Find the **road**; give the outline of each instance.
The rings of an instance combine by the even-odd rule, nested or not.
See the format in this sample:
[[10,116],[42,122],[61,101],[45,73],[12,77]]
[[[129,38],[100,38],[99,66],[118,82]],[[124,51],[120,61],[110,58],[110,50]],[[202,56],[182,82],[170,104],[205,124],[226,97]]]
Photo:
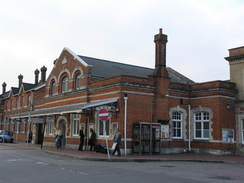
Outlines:
[[133,183],[153,183],[157,182],[178,183],[223,183],[227,182],[234,183],[242,183],[244,179],[244,173],[243,175],[244,166],[243,164],[233,163],[214,163],[192,162],[140,162],[107,162],[87,161],[47,154],[41,150],[27,149],[22,149],[12,146],[8,146],[1,143],[0,146],[0,182],[10,182],[27,183],[31,182],[40,183],[49,182],[56,183],[69,182],[74,183],[79,182],[83,182],[101,183],[99,182],[114,183],[126,182]]

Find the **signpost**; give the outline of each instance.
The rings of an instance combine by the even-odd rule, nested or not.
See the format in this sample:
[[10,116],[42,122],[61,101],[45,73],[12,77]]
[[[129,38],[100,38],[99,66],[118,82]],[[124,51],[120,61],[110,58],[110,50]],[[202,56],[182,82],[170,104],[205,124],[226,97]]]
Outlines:
[[103,121],[104,133],[106,136],[106,145],[108,157],[110,160],[110,156],[108,147],[108,143],[106,129],[106,122],[109,118],[109,114],[108,110],[103,108],[104,109],[100,109],[98,112],[98,116],[101,121]]
[[109,119],[109,114],[108,110],[103,108],[104,109],[100,109],[98,113],[99,118],[101,121],[105,121]]

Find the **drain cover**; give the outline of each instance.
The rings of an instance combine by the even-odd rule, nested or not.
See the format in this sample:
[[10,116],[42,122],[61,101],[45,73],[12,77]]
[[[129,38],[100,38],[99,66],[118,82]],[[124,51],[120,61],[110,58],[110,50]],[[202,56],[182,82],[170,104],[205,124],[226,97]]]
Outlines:
[[175,167],[177,166],[169,165],[161,165],[161,167],[172,168],[170,167]]
[[209,177],[213,179],[227,180],[234,180],[230,177],[224,176],[217,176],[213,177]]

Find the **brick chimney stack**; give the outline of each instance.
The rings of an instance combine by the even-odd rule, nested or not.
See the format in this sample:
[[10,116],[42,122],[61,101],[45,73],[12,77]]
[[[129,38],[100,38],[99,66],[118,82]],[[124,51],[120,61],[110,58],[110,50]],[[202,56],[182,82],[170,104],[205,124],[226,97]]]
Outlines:
[[153,75],[159,77],[168,77],[168,74],[166,68],[166,43],[168,42],[167,37],[168,36],[162,33],[162,28],[159,29],[159,34],[158,34],[154,36],[155,47],[155,69]]
[[38,84],[39,77],[39,73],[40,73],[38,69],[36,69],[34,73],[35,75],[35,84]]
[[3,95],[6,91],[6,88],[7,84],[4,82],[2,85],[2,93]]
[[19,81],[19,89],[21,87],[23,79],[23,75],[20,74],[18,77]]
[[44,83],[46,80],[46,73],[47,69],[44,65],[41,69],[41,83]]

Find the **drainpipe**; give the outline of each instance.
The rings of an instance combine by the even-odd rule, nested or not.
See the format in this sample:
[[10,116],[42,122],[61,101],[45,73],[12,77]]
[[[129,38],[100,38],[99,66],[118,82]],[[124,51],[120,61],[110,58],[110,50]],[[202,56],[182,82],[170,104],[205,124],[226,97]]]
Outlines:
[[188,111],[189,117],[188,115],[189,122],[188,127],[188,131],[189,135],[188,133],[189,137],[188,136],[189,140],[188,145],[188,150],[191,151],[191,138],[190,140],[191,136],[191,128],[190,125],[191,119],[190,115],[191,117],[190,113],[191,109],[190,104],[188,104]]
[[126,128],[127,118],[127,105],[128,95],[126,94],[124,94],[124,100],[125,104],[124,111],[125,109],[124,114],[124,142],[125,156],[127,153],[126,154],[127,148],[126,140],[127,142],[126,131],[127,126]]

